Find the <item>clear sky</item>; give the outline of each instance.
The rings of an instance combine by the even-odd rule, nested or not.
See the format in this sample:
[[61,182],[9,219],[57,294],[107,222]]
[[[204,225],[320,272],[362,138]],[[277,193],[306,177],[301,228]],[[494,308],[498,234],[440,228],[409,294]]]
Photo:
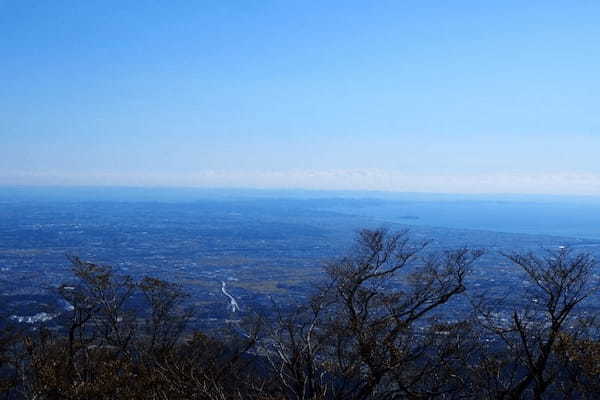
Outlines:
[[0,0],[0,184],[131,185],[345,189],[479,193],[484,192],[600,194],[600,2],[596,0],[545,1],[268,1],[124,1]]

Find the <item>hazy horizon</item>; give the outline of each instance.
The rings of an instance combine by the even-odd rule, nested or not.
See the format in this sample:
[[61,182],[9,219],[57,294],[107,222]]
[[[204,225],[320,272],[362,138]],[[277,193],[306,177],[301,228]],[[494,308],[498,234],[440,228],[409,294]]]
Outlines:
[[25,198],[37,198],[44,200],[56,194],[77,200],[79,195],[90,196],[106,195],[109,199],[116,200],[132,195],[139,200],[147,198],[151,201],[172,196],[180,200],[191,200],[215,197],[248,198],[305,198],[310,199],[327,198],[334,199],[338,198],[388,200],[415,200],[434,201],[443,200],[509,201],[542,202],[548,201],[569,202],[591,201],[593,203],[600,201],[600,196],[592,195],[521,193],[481,193],[394,191],[390,190],[340,189],[318,189],[275,187],[270,188],[258,187],[189,186],[145,185],[64,185],[40,184],[36,185],[22,184],[0,184],[0,201],[15,195]]

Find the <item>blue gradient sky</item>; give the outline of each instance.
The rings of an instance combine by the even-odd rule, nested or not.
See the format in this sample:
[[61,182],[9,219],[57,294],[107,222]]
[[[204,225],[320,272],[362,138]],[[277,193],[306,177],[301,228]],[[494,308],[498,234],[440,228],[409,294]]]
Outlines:
[[600,194],[600,1],[373,1],[57,1],[0,0],[0,184],[232,186],[239,187],[288,187],[479,193],[484,192]]

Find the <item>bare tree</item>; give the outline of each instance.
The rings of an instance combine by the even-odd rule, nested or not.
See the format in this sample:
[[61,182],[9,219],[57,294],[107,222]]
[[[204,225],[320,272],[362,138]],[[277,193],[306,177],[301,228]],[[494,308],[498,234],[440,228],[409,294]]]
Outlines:
[[149,318],[146,319],[144,326],[144,334],[148,337],[143,339],[148,345],[148,351],[152,353],[158,353],[169,351],[181,338],[181,336],[191,316],[191,312],[184,309],[184,301],[188,296],[179,285],[154,278],[146,277],[137,285],[141,291],[149,309]]
[[[499,313],[498,304],[494,304],[486,309],[482,307],[477,308],[479,319],[485,329],[500,341],[486,348],[479,366],[480,383],[486,382],[487,397],[501,399],[518,399],[525,398],[542,399],[544,394],[556,390],[555,383],[562,379],[561,372],[565,366],[561,364],[560,356],[565,350],[569,341],[578,341],[584,326],[582,317],[576,315],[576,309],[581,303],[598,290],[598,284],[592,273],[595,262],[589,254],[575,254],[566,247],[556,251],[550,251],[544,258],[531,253],[523,255],[515,253],[506,255],[524,274],[531,286],[517,307]],[[506,315],[504,322],[498,315]]]
[[60,291],[67,301],[73,301],[75,322],[87,324],[93,318],[91,326],[94,330],[95,339],[100,341],[96,345],[102,346],[106,345],[111,346],[121,352],[127,352],[136,331],[136,311],[130,303],[137,289],[137,285],[131,277],[126,275],[118,275],[113,272],[111,267],[86,262],[76,257],[70,257],[73,267],[73,272],[79,282],[73,287],[61,286]]
[[280,325],[275,341],[278,364],[274,362],[276,373],[291,398],[300,399],[326,398],[347,399],[378,399],[432,395],[441,388],[434,389],[431,381],[426,385],[424,374],[436,357],[428,357],[431,335],[423,333],[428,325],[424,320],[435,310],[465,290],[465,279],[473,262],[480,256],[481,252],[462,249],[437,255],[420,256],[426,244],[413,244],[405,232],[392,234],[383,229],[361,231],[352,254],[327,266],[330,283],[315,296],[306,311],[304,322],[289,320]]

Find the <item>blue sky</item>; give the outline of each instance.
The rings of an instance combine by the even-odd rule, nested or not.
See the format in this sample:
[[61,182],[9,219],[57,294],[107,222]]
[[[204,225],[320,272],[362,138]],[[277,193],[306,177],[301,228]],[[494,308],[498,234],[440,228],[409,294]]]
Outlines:
[[600,194],[600,75],[600,1],[373,1],[59,1],[0,0],[0,184],[120,185],[359,189],[438,192]]

